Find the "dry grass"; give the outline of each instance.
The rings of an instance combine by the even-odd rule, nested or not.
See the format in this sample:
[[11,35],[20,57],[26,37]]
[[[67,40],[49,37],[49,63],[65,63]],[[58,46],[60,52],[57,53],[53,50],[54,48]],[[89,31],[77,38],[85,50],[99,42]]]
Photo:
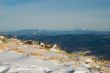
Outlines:
[[19,49],[20,48],[15,48],[12,50],[18,53],[24,53],[24,51]]
[[[75,62],[84,63],[85,61],[85,59],[89,58],[93,60],[93,62],[92,63],[88,63],[90,64],[92,69],[97,71],[101,73],[110,73],[110,67],[105,66],[108,65],[110,65],[110,60],[98,59],[97,57],[93,56],[87,56],[86,57],[85,52],[76,52],[68,55],[71,59],[69,60],[74,60]],[[78,57],[79,57],[79,59],[75,58]],[[75,66],[75,65],[74,64],[74,66]],[[77,65],[76,64],[76,66],[77,66]]]
[[34,52],[29,55],[38,56],[42,56],[42,53]]
[[0,44],[0,50],[4,50],[7,49],[7,44]]

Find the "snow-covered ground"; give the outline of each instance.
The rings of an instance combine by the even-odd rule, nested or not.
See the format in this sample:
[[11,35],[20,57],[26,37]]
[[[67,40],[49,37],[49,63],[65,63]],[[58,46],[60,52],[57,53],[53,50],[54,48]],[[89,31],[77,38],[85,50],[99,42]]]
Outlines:
[[56,73],[61,72],[59,73],[63,73],[67,72],[66,73],[74,71],[71,65],[69,65],[67,66],[56,61],[45,60],[37,59],[36,57],[32,56],[25,56],[21,54],[18,54],[14,52],[10,51],[11,52],[4,52],[0,53],[0,64],[1,62],[0,69],[0,73],[3,73],[1,72],[6,73],[4,72],[9,73],[18,73],[16,72],[21,73],[50,73],[48,72]]
[[8,51],[0,53],[0,73],[94,73],[92,72],[88,69],[85,67],[83,67],[83,66],[76,69],[72,66],[75,65],[76,62],[71,62],[59,63],[61,62],[54,60],[56,61],[52,60],[47,60],[39,59],[33,56],[26,56],[22,54],[19,54],[15,52],[11,51]]

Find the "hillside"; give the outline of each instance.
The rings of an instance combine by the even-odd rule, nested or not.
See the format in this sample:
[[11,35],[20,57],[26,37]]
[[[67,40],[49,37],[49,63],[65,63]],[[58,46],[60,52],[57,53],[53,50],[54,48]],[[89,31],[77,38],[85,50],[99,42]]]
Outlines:
[[1,40],[0,47],[0,73],[101,73],[99,72],[105,73],[109,73],[110,67],[110,62],[106,60],[98,59],[97,57],[93,56],[88,56],[84,54],[89,52],[90,51],[82,52],[75,52],[70,54],[63,51],[56,45],[51,45],[43,43],[40,43],[40,44],[34,41],[22,41],[17,39],[11,38],[10,39],[6,37],[0,36],[0,42]]

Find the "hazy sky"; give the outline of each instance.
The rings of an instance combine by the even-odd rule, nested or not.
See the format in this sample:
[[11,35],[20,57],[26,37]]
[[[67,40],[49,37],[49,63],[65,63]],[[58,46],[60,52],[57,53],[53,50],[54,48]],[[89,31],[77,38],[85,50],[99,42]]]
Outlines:
[[29,29],[57,29],[66,30],[83,29],[102,30],[110,30],[110,0],[0,0],[0,31],[11,30]]

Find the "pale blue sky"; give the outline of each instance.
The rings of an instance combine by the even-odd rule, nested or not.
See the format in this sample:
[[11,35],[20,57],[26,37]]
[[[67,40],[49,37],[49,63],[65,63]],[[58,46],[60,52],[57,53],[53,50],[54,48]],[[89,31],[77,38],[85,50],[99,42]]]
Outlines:
[[110,0],[0,0],[0,31],[14,30],[27,29],[51,29],[66,30],[83,29],[100,30],[110,30]]

